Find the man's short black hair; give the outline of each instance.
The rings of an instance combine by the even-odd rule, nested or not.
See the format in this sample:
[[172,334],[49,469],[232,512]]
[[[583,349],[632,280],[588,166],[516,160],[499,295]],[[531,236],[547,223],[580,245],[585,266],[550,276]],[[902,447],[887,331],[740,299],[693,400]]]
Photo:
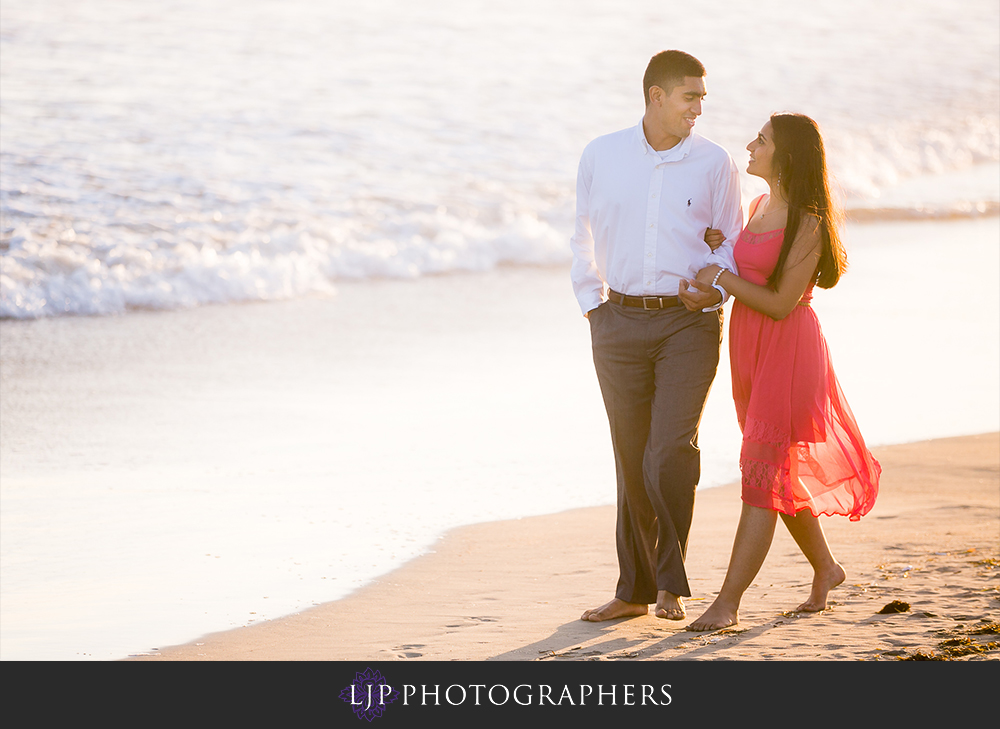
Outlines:
[[688,53],[678,50],[666,50],[658,53],[652,57],[645,72],[643,81],[645,101],[647,107],[650,102],[650,86],[658,86],[669,94],[675,86],[680,85],[686,77],[693,77],[700,78],[705,76],[706,72],[702,63]]

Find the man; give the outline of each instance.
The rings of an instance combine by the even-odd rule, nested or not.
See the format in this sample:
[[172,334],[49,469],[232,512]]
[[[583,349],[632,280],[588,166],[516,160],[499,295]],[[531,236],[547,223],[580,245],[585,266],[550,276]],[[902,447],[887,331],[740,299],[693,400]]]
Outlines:
[[[691,595],[683,564],[700,470],[698,427],[719,359],[725,291],[717,286],[686,290],[684,303],[677,296],[682,280],[694,279],[698,271],[711,262],[736,273],[731,250],[742,226],[739,174],[727,151],[692,131],[706,94],[704,65],[687,53],[670,49],[653,56],[644,75],[645,113],[638,126],[597,138],[585,148],[579,165],[572,273],[574,291],[591,328],[595,366],[609,419],[617,474],[617,547],[620,575],[614,599],[602,606],[583,613],[582,620],[599,621],[647,613],[650,602],[657,617],[678,620],[686,618],[682,597]],[[721,229],[726,240],[714,253],[704,241],[707,228]]]

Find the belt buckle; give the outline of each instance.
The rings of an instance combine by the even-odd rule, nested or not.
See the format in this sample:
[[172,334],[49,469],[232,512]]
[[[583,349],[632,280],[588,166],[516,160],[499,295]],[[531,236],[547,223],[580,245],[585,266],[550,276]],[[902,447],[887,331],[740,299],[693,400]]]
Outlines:
[[[643,296],[642,299],[643,305],[643,309],[647,311],[657,309],[663,309],[662,301],[662,297],[650,296]],[[648,300],[649,301],[657,302],[657,306],[653,307],[647,305]]]

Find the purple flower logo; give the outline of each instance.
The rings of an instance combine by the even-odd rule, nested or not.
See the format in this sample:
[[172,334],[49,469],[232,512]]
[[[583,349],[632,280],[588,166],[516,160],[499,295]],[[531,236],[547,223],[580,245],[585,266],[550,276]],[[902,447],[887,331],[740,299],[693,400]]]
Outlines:
[[375,718],[382,716],[388,704],[399,698],[399,691],[391,687],[377,670],[368,668],[363,672],[356,673],[354,682],[343,689],[340,694],[340,698],[351,704],[352,709],[359,719],[364,719],[370,722]]

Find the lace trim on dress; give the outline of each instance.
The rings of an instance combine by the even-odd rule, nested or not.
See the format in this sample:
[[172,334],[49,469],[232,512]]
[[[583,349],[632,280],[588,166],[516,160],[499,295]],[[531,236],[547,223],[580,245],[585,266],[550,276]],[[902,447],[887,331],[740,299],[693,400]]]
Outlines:
[[743,486],[773,493],[778,501],[789,504],[793,502],[790,468],[790,435],[772,424],[751,418],[747,418],[744,428],[744,445],[740,460]]
[[745,422],[744,429],[744,439],[766,444],[776,449],[782,450],[787,448],[790,443],[790,434],[775,426],[769,423],[748,417]]
[[744,240],[750,245],[758,245],[766,236],[773,236],[777,233],[784,233],[785,228],[778,229],[774,229],[757,233],[744,229],[741,236],[744,236]]

